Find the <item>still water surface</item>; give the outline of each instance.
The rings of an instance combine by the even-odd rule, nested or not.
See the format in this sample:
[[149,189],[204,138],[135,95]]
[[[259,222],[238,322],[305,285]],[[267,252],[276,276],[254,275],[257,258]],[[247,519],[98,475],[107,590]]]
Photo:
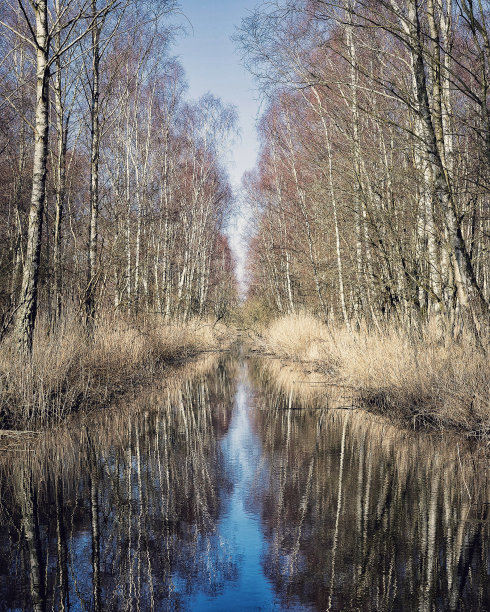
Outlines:
[[158,391],[110,413],[82,419],[78,425],[3,451],[0,478],[0,610],[451,610],[490,610],[490,530],[488,516],[488,472],[480,459],[467,461],[462,449],[444,441],[399,433],[366,414],[344,410],[325,410],[325,401],[295,400],[263,365],[240,358],[225,357],[171,389]]

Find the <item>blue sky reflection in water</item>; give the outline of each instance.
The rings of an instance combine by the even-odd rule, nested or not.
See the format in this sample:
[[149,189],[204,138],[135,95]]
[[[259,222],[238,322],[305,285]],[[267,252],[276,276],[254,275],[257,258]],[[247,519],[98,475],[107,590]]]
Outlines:
[[488,586],[490,561],[489,479],[473,453],[467,462],[463,444],[459,451],[446,441],[395,431],[369,415],[342,410],[325,412],[319,400],[295,398],[283,390],[270,365],[226,356],[169,392],[165,389],[142,395],[132,403],[85,418],[83,426],[54,432],[30,442],[30,462],[10,451],[9,461],[0,464],[0,610],[43,609],[93,610],[98,599],[103,610],[369,610],[490,610]]
[[218,529],[224,541],[228,542],[233,551],[233,555],[240,562],[237,580],[231,583],[217,597],[207,597],[200,593],[191,599],[189,607],[193,610],[214,610],[218,611],[241,610],[282,610],[271,583],[264,575],[262,563],[265,544],[261,529],[260,518],[251,506],[250,494],[253,488],[255,479],[259,474],[261,458],[261,444],[257,435],[253,430],[249,417],[249,409],[250,391],[243,373],[235,399],[235,406],[230,428],[222,443],[225,463],[234,483],[233,491],[226,505],[223,518],[219,521]]

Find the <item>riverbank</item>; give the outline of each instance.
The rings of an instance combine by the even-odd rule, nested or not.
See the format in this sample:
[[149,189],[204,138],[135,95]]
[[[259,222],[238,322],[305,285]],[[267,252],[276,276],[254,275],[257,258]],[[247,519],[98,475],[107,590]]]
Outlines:
[[232,336],[227,328],[200,319],[184,324],[165,324],[158,318],[145,317],[140,319],[100,319],[90,339],[81,324],[73,320],[67,322],[55,332],[49,332],[49,327],[41,322],[38,326],[31,361],[26,361],[18,352],[15,345],[7,340],[0,346],[0,429],[35,429],[61,421],[73,412],[104,407],[112,401],[141,386],[150,384],[172,366],[183,363],[207,351],[224,349],[231,344]]
[[316,396],[320,394],[333,405],[351,406],[382,414],[392,421],[414,429],[458,430],[468,437],[489,440],[490,436],[490,370],[487,356],[466,337],[441,342],[430,329],[416,337],[402,330],[391,328],[383,332],[349,331],[342,327],[328,326],[314,318],[305,314],[279,318],[254,338],[254,344],[260,352],[278,357],[283,362],[294,362],[306,372],[316,371],[320,378],[314,384]]

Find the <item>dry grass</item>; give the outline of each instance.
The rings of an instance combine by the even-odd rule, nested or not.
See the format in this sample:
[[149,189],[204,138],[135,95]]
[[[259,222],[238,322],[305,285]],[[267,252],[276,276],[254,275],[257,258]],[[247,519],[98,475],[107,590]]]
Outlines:
[[272,323],[265,335],[267,345],[273,352],[289,359],[304,361],[324,360],[326,345],[330,339],[329,328],[316,318],[306,314],[298,314],[279,318]]
[[429,327],[422,337],[415,338],[403,330],[391,328],[382,333],[362,330],[350,333],[343,327],[328,327],[313,317],[303,314],[279,319],[272,324],[264,336],[267,349],[281,357],[309,363],[310,367],[331,375],[354,395],[357,404],[402,420],[414,427],[427,426],[438,428],[459,428],[474,436],[488,438],[490,434],[490,370],[488,358],[467,337],[441,342]]
[[183,361],[205,351],[219,349],[229,336],[227,329],[196,320],[189,323],[165,325],[157,318],[136,321],[104,319],[99,322],[90,340],[82,325],[73,320],[67,321],[54,333],[49,333],[47,325],[42,322],[38,325],[31,362],[27,362],[18,353],[14,344],[6,340],[0,348],[0,428],[20,427],[32,428],[63,419],[68,414],[78,409],[104,406],[114,398],[152,380],[170,364]]

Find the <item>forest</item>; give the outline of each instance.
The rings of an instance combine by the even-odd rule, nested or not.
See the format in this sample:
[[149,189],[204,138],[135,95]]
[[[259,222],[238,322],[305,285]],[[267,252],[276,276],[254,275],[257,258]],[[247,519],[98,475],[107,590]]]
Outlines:
[[19,343],[30,351],[37,309],[53,326],[69,312],[76,311],[90,323],[102,308],[136,315],[141,310],[184,319],[224,308],[233,266],[224,230],[232,197],[219,152],[234,129],[234,111],[210,95],[194,103],[185,100],[185,79],[181,65],[169,54],[174,35],[168,17],[174,9],[171,2],[70,1],[2,7],[2,206],[2,315],[4,332],[12,320]]
[[[150,610],[275,610],[477,611],[490,609],[490,360],[490,0],[256,0],[242,0],[0,0],[0,610]],[[228,69],[233,65],[241,81],[252,78],[257,105],[257,158],[237,173],[233,165],[247,147],[245,102],[231,105],[221,89],[194,97],[192,63],[182,50],[184,37],[194,35],[208,67],[199,78],[217,85],[216,72],[236,103],[238,86]],[[233,64],[220,35],[224,32],[240,64]]]
[[361,396],[361,403],[392,417],[401,410],[409,422],[443,428],[457,424],[477,436],[488,436],[490,390],[488,360],[490,210],[488,201],[490,148],[489,89],[489,2],[465,0],[283,0],[265,3],[244,20],[235,37],[247,67],[254,74],[263,97],[264,112],[259,123],[261,146],[257,167],[243,178],[246,201],[255,214],[248,255],[249,301],[244,311],[249,322],[266,321],[263,340],[268,350],[287,359],[303,359],[328,373],[334,372]]
[[434,317],[442,333],[458,334],[457,327],[468,326],[475,332],[489,314],[489,256],[488,163],[490,159],[490,127],[488,113],[488,15],[480,3],[448,0],[367,1],[270,3],[244,21],[238,40],[267,97],[267,107],[259,125],[262,145],[258,167],[246,177],[247,198],[260,219],[253,237],[249,264],[252,295],[277,313],[284,314],[307,308],[324,320],[341,319],[348,328],[365,322],[375,326],[389,319],[416,326]]
[[[449,385],[459,414],[436,419],[438,424],[460,423],[478,436],[489,430],[488,394],[489,246],[490,213],[488,205],[490,148],[488,3],[468,0],[280,0],[262,3],[237,26],[233,40],[246,68],[254,75],[263,108],[258,124],[260,150],[255,168],[243,176],[241,193],[232,188],[225,160],[239,130],[236,109],[210,94],[189,101],[183,67],[172,54],[181,31],[174,0],[17,0],[1,7],[0,176],[1,183],[0,310],[1,409],[3,422],[47,420],[70,411],[98,386],[124,389],[144,378],[134,372],[152,370],[161,362],[222,345],[245,330],[256,347],[335,372],[365,389],[364,400],[379,407],[427,405],[421,421],[433,420],[441,392]],[[237,279],[236,256],[230,249],[230,220],[247,210],[246,296]],[[386,376],[386,363],[396,364],[384,390],[374,378]]]
[[[195,319],[221,320],[236,301],[234,263],[225,231],[234,199],[221,155],[236,131],[235,110],[210,94],[195,101],[187,101],[184,69],[172,55],[172,43],[180,33],[172,21],[178,7],[171,1],[56,0],[52,1],[2,3],[0,10],[0,144],[1,218],[0,335],[2,342],[2,410],[9,418],[12,395],[19,396],[14,403],[32,404],[28,394],[45,396],[34,401],[39,407],[59,386],[79,384],[81,394],[100,369],[117,371],[128,354],[135,365],[135,339],[141,343],[152,333],[156,338],[143,361],[151,363],[166,353],[196,348],[196,334],[183,331],[183,324]],[[96,345],[104,364],[91,364],[96,371],[84,377],[81,373]],[[44,392],[34,381],[47,368],[53,371],[53,381],[44,380]],[[24,365],[28,362],[38,372],[29,377]],[[171,329],[171,321],[178,321],[180,328]]]

